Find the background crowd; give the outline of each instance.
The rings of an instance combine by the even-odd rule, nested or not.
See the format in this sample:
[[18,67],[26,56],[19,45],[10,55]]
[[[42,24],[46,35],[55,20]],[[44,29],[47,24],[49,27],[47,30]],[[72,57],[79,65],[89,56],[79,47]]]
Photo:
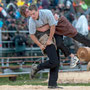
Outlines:
[[[61,17],[59,16],[64,15],[77,30],[80,33],[84,35],[89,38],[90,38],[90,34],[89,36],[90,30],[90,7],[86,4],[84,0],[0,0],[0,29],[3,31],[7,31],[10,33],[2,33],[2,41],[12,41],[15,43],[12,43],[11,47],[13,47],[18,46],[18,42],[20,43],[20,47],[18,48],[20,48],[22,44],[22,46],[23,50],[22,48],[21,50],[25,51],[25,47],[28,46],[29,46],[29,47],[33,45],[34,46],[36,45],[30,40],[29,33],[26,32],[28,32],[28,17],[27,19],[21,16],[20,12],[19,11],[20,7],[24,5],[30,6],[33,3],[37,5],[38,9],[50,9],[56,17]],[[72,44],[72,40],[70,38],[66,37],[64,37],[64,43],[65,41],[66,45],[68,45]],[[26,33],[21,33],[18,31],[25,31]],[[74,44],[76,44],[79,42],[74,41]],[[8,48],[8,45],[7,44],[4,46]],[[18,53],[18,51],[19,49],[16,49]],[[70,42],[67,41],[70,40]],[[17,54],[18,56],[20,55],[18,54]],[[12,32],[15,31],[17,32]],[[22,37],[23,35],[23,39]],[[77,47],[76,48],[77,50]]]

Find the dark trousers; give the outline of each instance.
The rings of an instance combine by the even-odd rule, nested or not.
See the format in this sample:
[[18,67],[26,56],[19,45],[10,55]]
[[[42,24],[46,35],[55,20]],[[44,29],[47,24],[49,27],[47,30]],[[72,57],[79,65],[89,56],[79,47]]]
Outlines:
[[89,39],[83,35],[79,33],[77,33],[76,36],[73,37],[73,39],[85,45],[86,46],[90,47],[90,39]]
[[[71,53],[68,48],[68,47],[65,46],[63,42],[63,36],[61,35],[56,34],[53,36],[55,36],[57,48],[59,49],[64,53],[65,57],[69,56]],[[79,33],[77,33],[76,36],[72,37],[73,39],[85,45],[86,46],[90,47],[90,40],[86,37],[83,35]]]
[[46,53],[49,58],[49,60],[45,62],[38,65],[38,69],[40,70],[49,68],[50,69],[50,73],[48,85],[51,86],[56,86],[57,85],[58,73],[60,61],[59,60],[55,46],[52,44],[50,45],[48,45],[45,50]]
[[54,36],[56,41],[57,49],[59,49],[64,53],[65,57],[67,57],[72,53],[70,52],[68,47],[64,45],[63,39],[63,35],[61,35],[55,34]]

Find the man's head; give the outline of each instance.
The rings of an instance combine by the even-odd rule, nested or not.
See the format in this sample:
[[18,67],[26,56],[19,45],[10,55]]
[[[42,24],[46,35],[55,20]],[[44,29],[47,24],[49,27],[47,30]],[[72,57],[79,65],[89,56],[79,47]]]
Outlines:
[[20,10],[21,15],[25,17],[28,17],[26,13],[26,9],[28,9],[28,7],[24,5],[24,6],[21,7]]
[[23,15],[25,17],[29,17],[29,16],[33,18],[31,19],[37,20],[38,19],[38,15],[39,15],[38,9],[36,5],[30,5],[29,7],[25,6],[21,7],[20,11],[21,15]]

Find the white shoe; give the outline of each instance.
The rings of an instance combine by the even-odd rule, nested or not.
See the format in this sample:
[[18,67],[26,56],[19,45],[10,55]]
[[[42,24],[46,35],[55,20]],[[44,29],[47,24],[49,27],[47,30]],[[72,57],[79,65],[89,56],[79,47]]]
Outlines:
[[76,66],[79,60],[78,57],[75,56],[71,58],[70,67],[71,68],[77,67]]

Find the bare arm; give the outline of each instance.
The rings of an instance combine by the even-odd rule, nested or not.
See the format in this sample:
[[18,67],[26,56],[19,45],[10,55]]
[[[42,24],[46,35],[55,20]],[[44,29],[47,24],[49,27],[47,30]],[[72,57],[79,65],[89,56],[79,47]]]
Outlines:
[[55,31],[55,25],[52,25],[50,28],[50,34],[48,39],[46,45],[50,45],[52,43],[52,39],[54,35]]
[[50,33],[49,38],[46,44],[46,45],[50,45],[52,41],[52,38],[55,32],[55,25],[53,25],[50,27],[49,27],[48,23],[47,25],[45,25],[39,28],[36,29],[39,31],[44,32],[48,30],[49,29],[50,29]]
[[48,23],[47,25],[45,25],[39,28],[36,29],[39,31],[44,32],[48,30],[50,28],[50,35],[49,39],[53,39],[52,38],[55,32],[55,25],[51,25],[53,26],[49,27]]
[[42,44],[38,41],[38,40],[34,34],[31,34],[30,36],[33,41],[39,46]]
[[33,41],[42,49],[40,50],[44,50],[45,48],[45,46],[40,43],[34,34],[31,34],[30,36]]
[[50,34],[49,39],[52,40],[52,38],[55,32],[55,25],[52,25],[50,28]]

